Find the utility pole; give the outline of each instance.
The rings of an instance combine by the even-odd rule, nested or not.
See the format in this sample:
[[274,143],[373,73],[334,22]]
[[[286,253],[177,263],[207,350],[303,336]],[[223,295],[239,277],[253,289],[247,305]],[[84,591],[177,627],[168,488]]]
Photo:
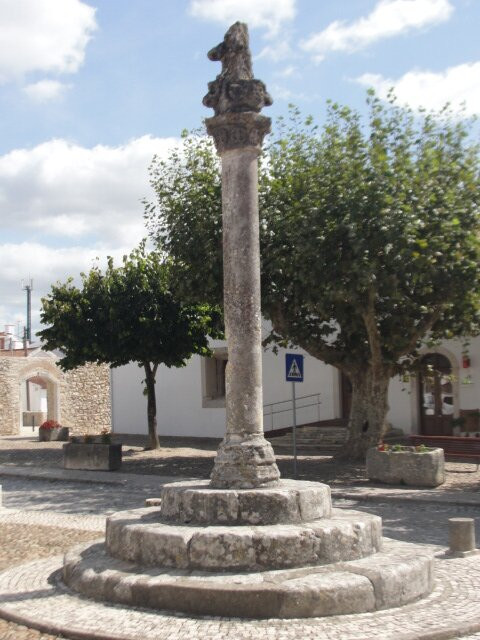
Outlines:
[[27,293],[27,316],[26,337],[29,343],[32,341],[31,334],[31,293],[33,289],[33,281],[31,278],[26,285],[22,279],[22,287]]

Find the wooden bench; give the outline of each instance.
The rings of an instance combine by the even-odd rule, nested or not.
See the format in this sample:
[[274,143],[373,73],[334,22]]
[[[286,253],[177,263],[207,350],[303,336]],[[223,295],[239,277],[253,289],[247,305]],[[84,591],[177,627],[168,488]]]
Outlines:
[[445,460],[458,460],[475,463],[478,471],[480,460],[480,438],[472,437],[444,436],[413,435],[408,437],[412,446],[417,446],[421,444],[430,447],[436,447],[444,449]]

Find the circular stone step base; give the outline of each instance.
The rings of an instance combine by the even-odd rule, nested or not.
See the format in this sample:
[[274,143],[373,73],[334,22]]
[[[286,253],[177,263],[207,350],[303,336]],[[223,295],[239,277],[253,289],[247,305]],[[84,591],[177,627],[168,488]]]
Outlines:
[[182,523],[244,525],[264,525],[282,523],[299,523],[329,516],[331,511],[331,500],[330,489],[328,485],[315,482],[288,480],[281,480],[275,486],[256,489],[214,489],[208,480],[170,483],[164,486],[161,495],[162,501],[161,512],[164,517]]
[[194,614],[254,618],[290,618],[315,617],[366,612],[400,606],[428,594],[433,589],[433,556],[421,546],[384,539],[384,551],[367,558],[325,566],[286,570],[244,573],[210,573],[194,571],[147,569],[109,557],[101,543],[77,548],[66,554],[63,572],[64,581],[73,590],[87,597],[132,606]]
[[116,513],[107,519],[106,536],[106,549],[111,556],[145,566],[164,568],[197,569],[207,571],[257,571],[298,567],[352,560],[365,557],[380,550],[382,537],[382,524],[379,516],[349,510],[333,509],[331,518],[324,518],[299,524],[280,524],[256,526],[203,526],[181,525],[162,521],[160,509],[154,507]]

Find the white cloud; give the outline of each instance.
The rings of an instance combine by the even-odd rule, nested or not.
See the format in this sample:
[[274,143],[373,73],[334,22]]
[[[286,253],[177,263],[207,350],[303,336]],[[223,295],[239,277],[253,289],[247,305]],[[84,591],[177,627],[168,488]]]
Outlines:
[[30,72],[45,72],[58,74],[76,72],[84,61],[86,45],[97,26],[95,19],[95,9],[79,0],[0,0],[1,19],[0,24],[0,83],[20,78]]
[[71,86],[54,80],[45,79],[25,86],[23,90],[29,98],[35,102],[42,103],[48,102],[60,98],[64,93]]
[[275,73],[276,76],[281,77],[287,78],[296,75],[298,76],[298,70],[296,66],[292,65],[287,65],[286,67],[279,71]]
[[459,109],[462,103],[465,102],[465,111],[467,115],[480,114],[480,61],[463,64],[448,68],[444,72],[437,73],[421,70],[412,70],[396,80],[391,79],[375,74],[365,74],[357,78],[356,82],[369,87],[373,87],[380,97],[386,98],[388,91],[392,88],[400,103],[407,104],[415,109],[423,108],[436,110],[440,109],[449,101],[454,109]]
[[25,312],[26,303],[25,293],[21,288],[21,279],[33,277],[32,307],[32,317],[34,330],[39,329],[39,322],[41,299],[50,291],[51,285],[58,281],[63,282],[72,275],[79,284],[79,272],[90,270],[98,256],[100,265],[103,269],[106,265],[106,258],[109,254],[114,257],[115,263],[119,265],[123,255],[130,253],[133,245],[129,244],[121,247],[101,244],[94,248],[79,246],[67,248],[53,248],[36,242],[23,242],[17,244],[13,243],[0,245],[0,272],[2,276],[0,283],[0,297],[2,301],[0,308],[0,332],[6,323],[19,321],[22,327],[26,321]]
[[265,28],[270,36],[277,34],[282,24],[293,19],[295,15],[295,8],[296,0],[241,0],[191,0],[189,8],[190,14],[195,17],[216,22],[227,26],[239,20],[245,22],[252,28]]
[[277,99],[289,102],[299,100],[308,102],[317,99],[319,96],[315,93],[308,94],[303,92],[295,92],[286,87],[277,84],[273,84],[270,92],[275,99]]
[[279,39],[264,47],[261,51],[255,58],[256,60],[264,58],[277,62],[293,57],[295,55],[292,50],[289,39],[283,36],[281,39]]
[[34,326],[38,326],[40,298],[48,292],[51,284],[90,269],[96,256],[102,258],[104,266],[106,255],[113,255],[117,262],[146,236],[141,199],[151,194],[147,169],[154,155],[165,156],[169,148],[179,144],[179,139],[164,139],[144,136],[117,147],[99,146],[86,148],[64,140],[53,140],[29,149],[17,149],[0,157],[0,226],[3,238],[10,238],[0,245],[0,330],[3,323],[19,320],[24,323],[25,297],[20,285],[22,278],[34,277],[34,289],[32,302]]
[[141,199],[150,194],[147,170],[154,154],[163,156],[178,140],[143,136],[118,147],[98,146],[86,148],[61,139],[45,142],[31,149],[16,149],[0,157],[0,224],[11,233],[21,234],[27,230],[31,235],[80,239],[84,237],[95,238],[97,242],[135,245],[145,234]]
[[453,6],[449,0],[381,0],[369,15],[349,24],[342,21],[335,21],[330,24],[322,31],[313,35],[301,44],[304,50],[313,54],[316,61],[321,61],[329,51],[339,51],[352,52],[363,48],[379,40],[404,34],[414,29],[420,29],[443,22],[449,19],[453,11]]

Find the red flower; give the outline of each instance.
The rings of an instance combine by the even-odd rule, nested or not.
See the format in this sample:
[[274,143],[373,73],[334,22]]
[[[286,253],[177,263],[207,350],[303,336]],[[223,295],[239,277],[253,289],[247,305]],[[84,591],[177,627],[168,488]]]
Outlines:
[[61,427],[60,423],[59,423],[55,420],[47,420],[40,425],[40,429],[51,430]]

